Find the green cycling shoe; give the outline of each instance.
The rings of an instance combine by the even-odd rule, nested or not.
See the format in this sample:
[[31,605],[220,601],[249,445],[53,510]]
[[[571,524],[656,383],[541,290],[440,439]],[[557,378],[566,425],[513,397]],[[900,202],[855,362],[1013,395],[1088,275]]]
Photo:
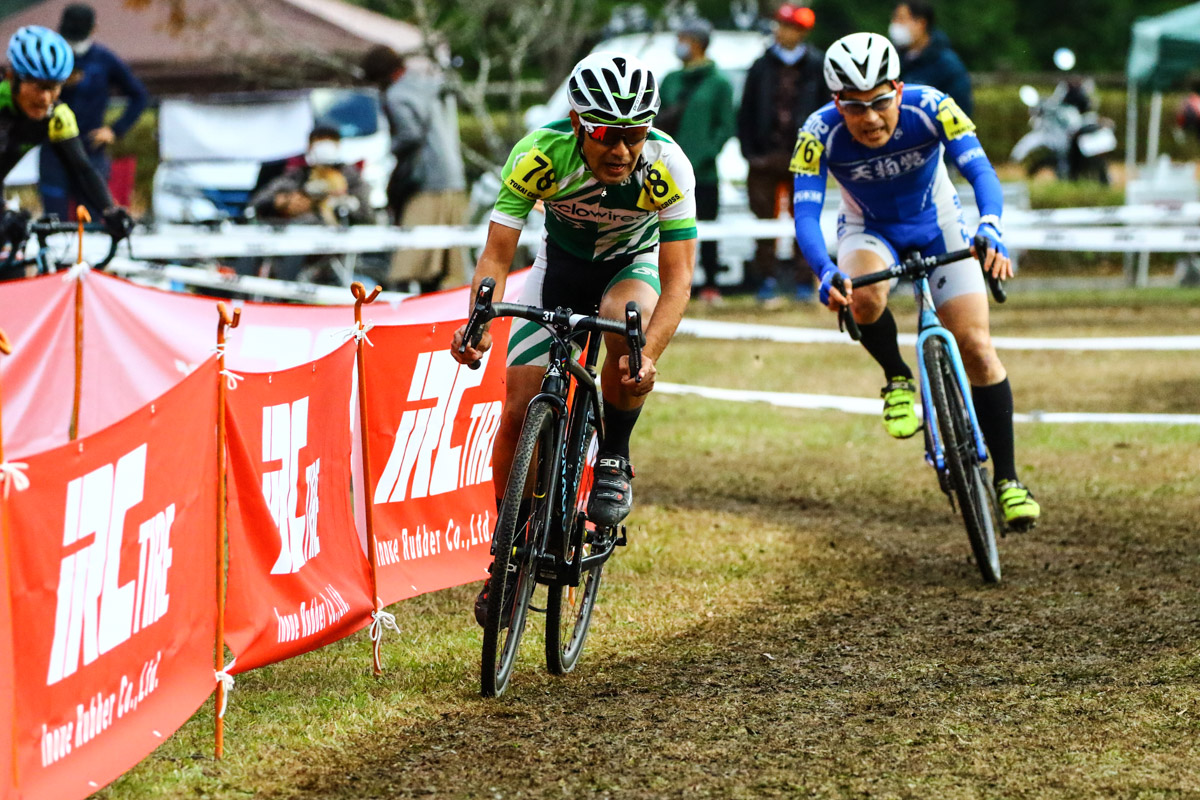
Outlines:
[[884,402],[883,417],[884,426],[891,437],[901,439],[910,438],[920,429],[921,425],[915,410],[916,387],[912,379],[894,376],[880,392]]
[[1005,517],[1005,521],[1009,528],[1018,531],[1026,531],[1031,529],[1036,525],[1040,515],[1040,507],[1030,490],[1017,480],[1003,480],[996,485],[997,499]]

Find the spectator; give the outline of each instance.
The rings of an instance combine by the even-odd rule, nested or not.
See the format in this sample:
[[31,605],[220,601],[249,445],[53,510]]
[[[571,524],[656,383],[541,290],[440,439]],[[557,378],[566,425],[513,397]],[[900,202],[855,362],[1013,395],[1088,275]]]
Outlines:
[[973,113],[973,100],[970,79],[964,64],[951,47],[947,35],[935,26],[934,10],[929,0],[910,0],[896,4],[888,30],[888,36],[901,54],[901,79],[907,83],[929,85],[950,95],[969,118]]
[[[362,65],[366,78],[379,85],[384,94],[385,113],[391,130],[392,149],[398,164],[389,182],[389,206],[396,221],[406,227],[417,225],[459,225],[465,222],[467,204],[466,185],[457,127],[451,106],[446,102],[444,82],[436,76],[415,74],[407,69],[404,58],[387,46],[381,45],[369,50]],[[437,290],[448,277],[462,278],[464,273],[461,249],[398,250],[393,259],[388,281],[394,286],[416,280],[422,292]]]
[[[812,9],[785,3],[776,12],[775,43],[749,68],[737,121],[737,132],[742,152],[748,163],[747,191],[751,211],[760,219],[776,219],[784,201],[791,210],[793,176],[788,169],[799,126],[829,99],[823,76],[824,53],[804,42],[816,23]],[[766,306],[780,303],[774,240],[758,240],[750,282],[757,285],[757,296]],[[811,299],[813,285],[811,271],[801,268],[802,256],[794,249],[791,273],[796,282],[796,298]]]
[[372,221],[369,189],[356,168],[345,164],[340,151],[341,138],[337,129],[330,127],[315,127],[309,137],[309,147],[302,164],[287,170],[256,193],[249,201],[257,219],[264,222],[284,222],[304,224],[360,224]]
[[[58,31],[72,48],[75,58],[74,71],[63,87],[61,98],[75,113],[86,156],[105,183],[110,179],[111,165],[108,148],[132,128],[146,108],[149,98],[143,85],[120,58],[105,46],[94,41],[95,13],[91,5],[76,3],[64,7]],[[40,151],[40,190],[44,212],[68,220],[69,200],[73,188],[62,162],[52,148],[43,147]],[[122,115],[110,125],[105,121],[112,87],[128,99]],[[87,207],[94,220],[100,218],[99,209]]]
[[1200,78],[1192,80],[1188,92],[1181,101],[1176,111],[1176,122],[1177,140],[1182,141],[1184,134],[1189,134],[1196,138],[1200,139]]
[[[716,160],[725,143],[734,133],[733,91],[730,83],[706,55],[711,33],[711,24],[697,18],[679,29],[676,53],[683,63],[683,69],[668,74],[662,81],[660,91],[663,105],[654,125],[673,136],[691,162],[696,176],[695,194],[698,220],[716,220],[719,208],[718,174]],[[716,241],[703,241],[699,248],[705,278],[699,297],[707,302],[718,302],[721,297],[715,281],[720,268]]]

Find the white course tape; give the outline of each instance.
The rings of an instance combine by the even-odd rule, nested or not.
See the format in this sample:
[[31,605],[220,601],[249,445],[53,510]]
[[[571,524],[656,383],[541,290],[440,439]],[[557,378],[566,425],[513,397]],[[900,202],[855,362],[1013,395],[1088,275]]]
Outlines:
[[[818,329],[697,319],[683,319],[676,332],[706,339],[737,340],[763,340],[785,343],[821,343],[858,344],[836,328]],[[1154,336],[1148,337],[1050,338],[994,337],[992,342],[1000,350],[1054,350],[1087,351],[1142,350],[1169,351],[1200,351],[1200,336]],[[915,334],[900,334],[898,338],[901,345],[915,346],[917,338]]]
[[1032,227],[1065,225],[1069,226],[1088,225],[1200,225],[1200,202],[1187,202],[1176,206],[1138,205],[1030,210],[1024,209],[1010,209],[1005,211],[1004,220],[1006,226]]
[[[106,268],[107,272],[139,278],[142,282],[165,283],[175,282],[189,285],[317,305],[347,305],[354,302],[349,288],[217,272],[197,267],[154,264],[117,257]],[[388,302],[394,302],[412,296],[401,292],[381,292],[378,299]]]
[[[268,226],[223,224],[210,227],[174,224],[136,231],[132,239],[135,258],[159,261],[201,260],[220,258],[391,252],[398,249],[480,248],[484,245],[489,226],[417,226],[404,229],[387,226],[367,225],[344,228],[315,225]],[[1188,203],[1174,209],[1151,206],[1130,206],[1032,211],[1012,210],[1005,215],[1005,241],[1010,249],[1069,250],[1104,252],[1200,252],[1200,203]],[[709,241],[761,238],[794,238],[794,222],[789,218],[759,220],[747,214],[734,213],[715,221],[698,222],[699,239]],[[107,252],[110,240],[102,233],[85,234],[85,258],[94,262]],[[837,209],[823,210],[820,223],[830,249],[836,244]],[[521,234],[521,243],[534,246],[541,237],[541,227],[531,224]],[[975,227],[972,209],[966,211],[969,231]]]
[[[655,390],[666,394],[698,396],[708,399],[747,403],[762,402],[777,407],[819,410],[835,410],[850,413],[876,416],[881,415],[883,406],[880,399],[825,395],[728,389],[661,382],[655,384]],[[1142,424],[1200,425],[1200,414],[1167,414],[1048,412],[1039,412],[1014,414],[1014,422]]]

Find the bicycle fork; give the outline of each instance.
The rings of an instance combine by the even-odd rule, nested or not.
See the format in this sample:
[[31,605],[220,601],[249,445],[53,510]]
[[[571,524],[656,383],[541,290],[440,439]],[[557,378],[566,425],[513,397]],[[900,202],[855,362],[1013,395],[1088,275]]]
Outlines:
[[[945,448],[940,426],[950,422],[937,419],[936,414],[929,411],[934,408],[924,357],[925,343],[932,337],[940,338],[946,346],[956,382],[961,389],[968,414],[977,455],[982,463],[987,460],[986,447],[975,411],[969,380],[963,366],[955,338],[946,328],[937,325],[923,328],[918,336],[917,349],[919,355],[920,385],[922,403],[929,439],[926,460],[940,472],[945,470]],[[932,415],[935,424],[930,425],[929,420]]]

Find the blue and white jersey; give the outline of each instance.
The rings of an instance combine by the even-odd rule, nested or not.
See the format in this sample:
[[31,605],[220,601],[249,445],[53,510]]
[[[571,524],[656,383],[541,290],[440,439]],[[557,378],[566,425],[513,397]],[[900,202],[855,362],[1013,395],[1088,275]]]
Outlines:
[[800,130],[790,167],[795,176],[795,220],[797,241],[809,264],[820,277],[833,268],[818,224],[829,173],[841,187],[844,210],[862,218],[868,231],[888,241],[896,250],[927,246],[941,235],[939,208],[949,192],[958,203],[942,160],[943,148],[974,187],[980,215],[1001,215],[1002,195],[999,180],[976,136],[974,123],[964,114],[951,97],[934,88],[921,85],[905,85],[902,94],[899,121],[890,140],[876,149],[855,141],[833,101],[812,114]]

